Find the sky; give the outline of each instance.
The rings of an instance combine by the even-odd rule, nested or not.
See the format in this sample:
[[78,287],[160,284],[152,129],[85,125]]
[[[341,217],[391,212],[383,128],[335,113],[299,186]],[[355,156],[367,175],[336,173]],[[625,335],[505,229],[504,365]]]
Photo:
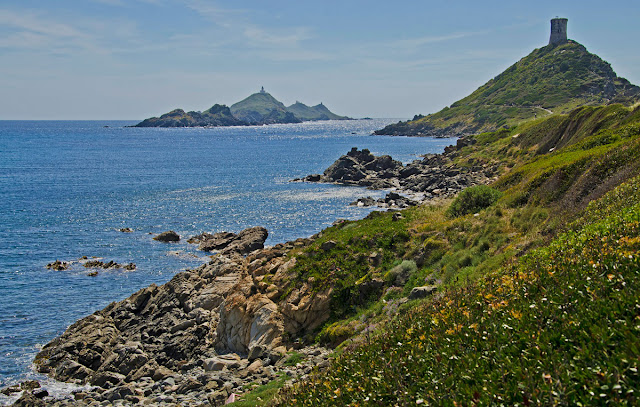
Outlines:
[[610,63],[618,75],[640,85],[640,2],[636,0],[609,2],[586,0],[486,1],[456,0],[369,1],[360,0],[323,1],[256,0],[234,1],[182,0],[3,0],[0,4],[0,119],[140,120],[178,108],[203,111],[217,103],[230,105],[257,91],[262,87],[287,106],[299,101],[312,106],[321,102],[338,114],[354,117],[383,117],[404,118],[435,112],[468,94],[535,49],[548,44],[551,17],[568,17],[568,35]]

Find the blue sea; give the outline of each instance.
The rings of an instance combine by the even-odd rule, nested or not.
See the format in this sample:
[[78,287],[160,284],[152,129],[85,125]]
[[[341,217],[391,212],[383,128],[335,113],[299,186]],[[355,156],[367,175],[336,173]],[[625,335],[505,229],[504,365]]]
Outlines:
[[[32,370],[31,363],[39,348],[60,334],[73,322],[152,283],[162,284],[182,270],[196,266],[206,261],[205,254],[185,242],[187,238],[202,232],[237,231],[260,224],[269,230],[268,245],[313,235],[340,218],[355,219],[365,217],[370,210],[347,205],[362,195],[380,197],[383,193],[355,187],[289,182],[293,178],[321,172],[351,147],[368,148],[376,155],[389,154],[403,163],[418,159],[420,154],[441,152],[453,140],[444,139],[371,136],[372,131],[397,120],[369,120],[310,122],[300,124],[242,127],[174,129],[125,127],[135,122],[117,121],[0,121],[0,388],[24,379],[38,377]],[[82,255],[138,265],[135,271],[100,271],[97,277],[86,276],[88,271],[77,262]],[[185,238],[179,243],[165,244],[154,241],[152,237],[165,230],[174,230]],[[67,271],[49,271],[44,265],[55,260],[76,261]],[[119,232],[120,228],[132,228],[132,233]]]

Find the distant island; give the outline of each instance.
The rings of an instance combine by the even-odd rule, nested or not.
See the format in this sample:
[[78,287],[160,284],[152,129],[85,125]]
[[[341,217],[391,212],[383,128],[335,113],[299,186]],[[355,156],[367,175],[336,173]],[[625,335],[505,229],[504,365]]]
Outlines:
[[181,109],[176,109],[159,117],[147,118],[133,127],[208,127],[231,126],[262,125],[281,123],[300,123],[306,121],[331,120],[351,120],[351,118],[333,113],[322,103],[315,106],[308,106],[298,101],[287,107],[262,88],[260,91],[229,107],[225,105],[216,104],[209,109],[202,112],[194,111],[186,112]]

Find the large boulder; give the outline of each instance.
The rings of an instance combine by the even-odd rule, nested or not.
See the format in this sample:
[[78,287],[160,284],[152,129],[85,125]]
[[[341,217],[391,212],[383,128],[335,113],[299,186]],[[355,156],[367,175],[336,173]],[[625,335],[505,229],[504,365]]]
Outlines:
[[278,306],[264,294],[257,294],[247,298],[244,293],[238,292],[229,297],[221,310],[219,322],[217,328],[217,339],[216,348],[220,351],[228,351],[240,353],[247,355],[253,352],[253,348],[258,347],[262,350],[267,347],[271,348],[279,346],[281,343],[284,326],[282,315],[278,311]]
[[229,232],[221,232],[211,235],[207,234],[206,238],[202,239],[198,248],[199,250],[208,251],[219,250],[224,248],[230,244],[233,240],[237,238],[236,234]]
[[268,231],[263,227],[258,226],[246,229],[240,232],[232,242],[222,250],[223,253],[234,252],[241,254],[247,254],[256,250],[264,248],[264,243],[268,236]]
[[171,230],[169,231],[163,232],[153,238],[154,240],[162,242],[176,242],[180,240],[180,236],[175,232]]

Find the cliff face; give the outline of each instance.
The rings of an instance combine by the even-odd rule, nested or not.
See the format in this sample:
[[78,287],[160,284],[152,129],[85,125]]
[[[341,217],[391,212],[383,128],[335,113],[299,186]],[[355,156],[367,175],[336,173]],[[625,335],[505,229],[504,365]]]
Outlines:
[[573,40],[559,45],[554,44],[537,49],[479,88],[471,94],[436,113],[425,116],[417,116],[412,120],[389,125],[375,134],[449,137],[497,130],[504,126],[512,126],[524,120],[536,117],[542,117],[551,113],[565,113],[578,106],[620,103],[628,105],[640,100],[640,88],[617,76],[609,64],[596,55],[588,52],[585,47]]

